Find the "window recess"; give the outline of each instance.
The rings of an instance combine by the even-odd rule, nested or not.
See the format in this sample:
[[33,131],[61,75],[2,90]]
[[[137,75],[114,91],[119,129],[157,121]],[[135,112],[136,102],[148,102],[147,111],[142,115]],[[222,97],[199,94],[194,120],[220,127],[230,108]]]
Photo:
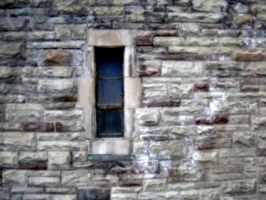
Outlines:
[[97,137],[123,137],[124,127],[124,123],[123,116],[124,108],[123,73],[123,62],[124,48],[105,48],[95,47],[96,71],[96,111],[97,133]]

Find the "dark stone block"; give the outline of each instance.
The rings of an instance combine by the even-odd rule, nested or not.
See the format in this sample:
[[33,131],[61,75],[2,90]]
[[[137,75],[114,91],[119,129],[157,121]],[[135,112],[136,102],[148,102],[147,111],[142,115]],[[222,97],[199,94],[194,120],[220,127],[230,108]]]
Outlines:
[[62,50],[43,50],[39,55],[40,65],[43,66],[70,66],[72,57],[72,54],[66,51]]
[[23,124],[23,131],[28,132],[53,132],[54,130],[54,124],[50,122],[28,122]]
[[201,92],[208,92],[209,90],[209,85],[207,84],[201,83],[199,84],[195,84],[195,86],[194,91]]
[[19,164],[19,168],[22,169],[37,170],[47,170],[47,161],[34,161],[30,160],[32,161],[20,161]]
[[91,188],[89,189],[82,189],[78,191],[78,200],[110,200],[110,189],[95,188]]
[[151,46],[153,43],[154,32],[150,31],[139,31],[141,32],[137,32],[135,36],[135,43],[136,45],[147,46]]
[[204,124],[224,124],[228,123],[228,119],[227,116],[198,116],[200,117],[195,117],[195,122],[197,125]]
[[143,105],[145,107],[179,107],[181,102],[180,100],[143,100],[142,106]]
[[72,96],[60,96],[62,97],[57,97],[53,98],[53,102],[77,102],[77,98]]

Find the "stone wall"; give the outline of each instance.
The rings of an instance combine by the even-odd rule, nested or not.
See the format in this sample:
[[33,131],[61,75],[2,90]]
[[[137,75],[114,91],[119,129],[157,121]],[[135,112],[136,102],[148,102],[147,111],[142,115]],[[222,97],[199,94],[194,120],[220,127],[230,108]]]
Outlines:
[[[0,0],[0,200],[77,200],[104,199],[123,200],[127,199],[234,200],[266,200],[266,64],[265,55],[266,41],[266,6],[264,0]],[[90,40],[91,30],[107,30],[125,31],[130,41],[128,59],[130,74],[126,91],[132,98],[136,92],[139,102],[132,102],[130,109],[125,112],[128,117],[125,125],[127,128],[126,143],[121,139],[95,139],[94,107],[90,107],[94,101],[94,85],[90,66],[94,64],[93,48],[95,40]],[[129,155],[105,160],[101,156],[97,159],[88,160],[88,155],[101,152],[101,144],[112,152]]]

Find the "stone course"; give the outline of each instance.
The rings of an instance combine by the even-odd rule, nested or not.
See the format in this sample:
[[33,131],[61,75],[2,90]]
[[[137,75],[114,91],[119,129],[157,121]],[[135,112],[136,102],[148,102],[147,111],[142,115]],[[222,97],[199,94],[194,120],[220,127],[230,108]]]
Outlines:
[[[266,115],[266,64],[266,34],[266,6],[264,0],[0,0],[0,200],[120,200],[130,199],[135,200],[157,199],[186,200],[258,200],[266,199]],[[94,47],[125,47],[124,56],[124,138],[96,138],[96,110],[95,79],[97,72]],[[88,155],[97,159],[89,160]]]

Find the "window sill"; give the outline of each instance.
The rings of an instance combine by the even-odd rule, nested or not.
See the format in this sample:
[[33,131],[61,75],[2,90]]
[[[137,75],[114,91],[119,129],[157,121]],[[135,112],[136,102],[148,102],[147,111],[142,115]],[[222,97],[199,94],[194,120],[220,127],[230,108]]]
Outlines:
[[88,161],[131,161],[135,159],[135,156],[133,155],[119,155],[103,154],[88,154],[88,158],[87,156]]

